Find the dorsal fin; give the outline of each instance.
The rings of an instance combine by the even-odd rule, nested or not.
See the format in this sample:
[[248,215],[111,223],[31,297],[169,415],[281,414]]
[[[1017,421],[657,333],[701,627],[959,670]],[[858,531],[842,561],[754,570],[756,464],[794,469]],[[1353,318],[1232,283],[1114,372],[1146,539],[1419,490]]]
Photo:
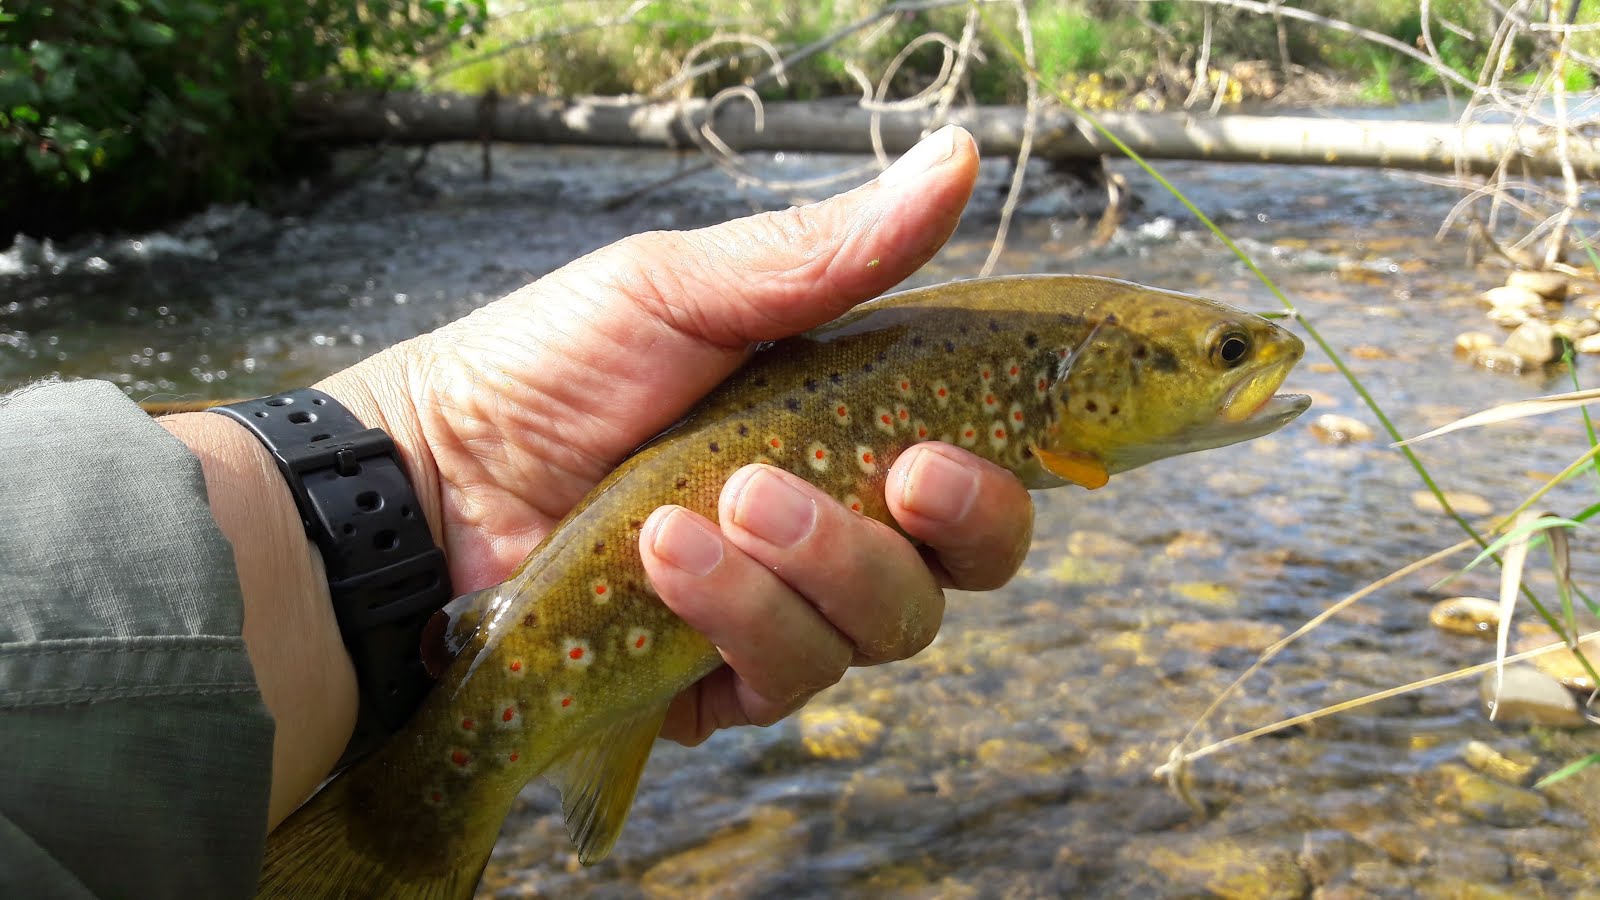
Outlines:
[[544,773],[561,791],[563,811],[569,835],[578,850],[581,864],[591,865],[603,860],[617,841],[631,807],[639,780],[667,712],[668,705],[664,704],[586,736],[576,747],[552,764]]
[[438,678],[441,674],[471,640],[483,618],[499,603],[504,585],[499,584],[454,598],[431,617],[424,627],[420,646],[422,662],[431,677]]

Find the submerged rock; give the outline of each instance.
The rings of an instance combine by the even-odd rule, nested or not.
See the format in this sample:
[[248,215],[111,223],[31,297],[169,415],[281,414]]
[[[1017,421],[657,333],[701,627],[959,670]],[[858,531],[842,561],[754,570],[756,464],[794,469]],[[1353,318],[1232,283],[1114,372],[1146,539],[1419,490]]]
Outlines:
[[[1207,896],[1256,900],[1297,900],[1310,892],[1310,879],[1297,863],[1295,854],[1287,849],[1275,847],[1252,847],[1227,838],[1210,840],[1197,839],[1174,846],[1158,846],[1150,851],[1145,862],[1168,879],[1174,889],[1187,889]],[[1175,892],[1172,896],[1187,895]]]
[[1515,759],[1500,752],[1486,743],[1479,741],[1470,741],[1463,749],[1463,760],[1473,769],[1504,782],[1519,786],[1525,786],[1538,760],[1524,753],[1512,752],[1519,758]]
[[879,720],[845,709],[808,707],[796,715],[803,745],[813,757],[834,760],[858,760],[882,738],[885,727]]
[[663,860],[644,873],[639,884],[644,896],[666,900],[697,898],[712,895],[746,895],[759,892],[763,883],[781,874],[804,849],[806,828],[793,811],[764,805],[755,809],[747,822],[717,834],[703,844]]
[[1528,362],[1516,353],[1501,347],[1490,347],[1475,351],[1470,358],[1471,362],[1481,368],[1500,373],[1519,375],[1528,368]]
[[1544,817],[1548,807],[1546,799],[1537,792],[1497,781],[1458,763],[1445,763],[1429,776],[1436,782],[1435,802],[1497,827],[1516,828],[1531,825]]
[[1312,433],[1323,443],[1337,445],[1368,441],[1374,438],[1375,432],[1369,425],[1353,417],[1330,413],[1319,416],[1310,426]]
[[[1457,491],[1445,491],[1444,496],[1454,510],[1460,514],[1470,516],[1486,516],[1492,513],[1493,509],[1489,501],[1479,495]],[[1412,500],[1414,507],[1423,512],[1443,513],[1443,508],[1432,492],[1425,490],[1412,492]]]
[[1500,609],[1498,603],[1484,598],[1463,596],[1450,598],[1437,602],[1430,611],[1429,618],[1431,625],[1441,630],[1455,634],[1487,638],[1494,638],[1500,622]]

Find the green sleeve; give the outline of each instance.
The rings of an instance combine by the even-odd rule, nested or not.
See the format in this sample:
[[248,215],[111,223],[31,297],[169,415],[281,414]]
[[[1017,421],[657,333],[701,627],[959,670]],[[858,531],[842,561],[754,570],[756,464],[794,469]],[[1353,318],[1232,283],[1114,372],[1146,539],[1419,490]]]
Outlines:
[[0,898],[252,897],[265,837],[273,730],[241,638],[242,601],[230,546],[211,517],[199,461],[110,383],[78,382],[35,386],[0,398],[0,760]]

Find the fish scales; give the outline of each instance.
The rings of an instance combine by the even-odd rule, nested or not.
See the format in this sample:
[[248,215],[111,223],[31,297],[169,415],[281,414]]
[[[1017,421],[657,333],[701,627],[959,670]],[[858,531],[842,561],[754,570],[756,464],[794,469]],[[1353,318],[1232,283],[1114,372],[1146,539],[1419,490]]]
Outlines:
[[[1280,328],[1217,304],[1107,279],[1054,275],[970,281],[879,299],[814,332],[768,345],[678,424],[628,458],[565,517],[505,583],[458,600],[445,643],[457,651],[436,688],[406,730],[334,784],[331,801],[320,796],[274,833],[261,896],[289,896],[279,887],[305,890],[295,857],[333,838],[348,845],[337,861],[383,889],[374,896],[469,896],[496,832],[521,786],[543,771],[561,786],[569,825],[586,863],[610,850],[668,700],[722,663],[715,647],[661,604],[647,577],[636,546],[644,521],[656,507],[675,503],[715,520],[721,487],[735,471],[752,462],[776,466],[802,477],[862,514],[894,525],[883,496],[888,469],[904,449],[924,440],[945,440],[1014,471],[1030,487],[1094,483],[1122,467],[1110,452],[1096,453],[1095,436],[1150,428],[1150,421],[1173,418],[1163,403],[1139,403],[1167,387],[1210,375],[1193,370],[1195,330],[1215,331],[1217,320],[1250,335],[1265,366],[1276,366],[1263,395],[1244,399],[1262,406],[1300,352],[1299,342]],[[1262,393],[1243,377],[1231,393]],[[1278,343],[1285,361],[1265,359]],[[407,894],[408,885],[436,892]]]

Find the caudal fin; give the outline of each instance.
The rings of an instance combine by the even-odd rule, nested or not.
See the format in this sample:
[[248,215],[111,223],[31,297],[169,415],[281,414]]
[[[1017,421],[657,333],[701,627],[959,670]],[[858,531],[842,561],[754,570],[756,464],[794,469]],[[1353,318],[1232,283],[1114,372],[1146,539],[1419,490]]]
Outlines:
[[492,837],[479,853],[466,854],[469,858],[436,865],[420,865],[414,842],[408,840],[403,822],[386,822],[374,838],[363,841],[351,829],[364,810],[352,777],[361,765],[328,784],[269,835],[262,874],[257,890],[257,900],[450,900],[470,900],[493,847]]

